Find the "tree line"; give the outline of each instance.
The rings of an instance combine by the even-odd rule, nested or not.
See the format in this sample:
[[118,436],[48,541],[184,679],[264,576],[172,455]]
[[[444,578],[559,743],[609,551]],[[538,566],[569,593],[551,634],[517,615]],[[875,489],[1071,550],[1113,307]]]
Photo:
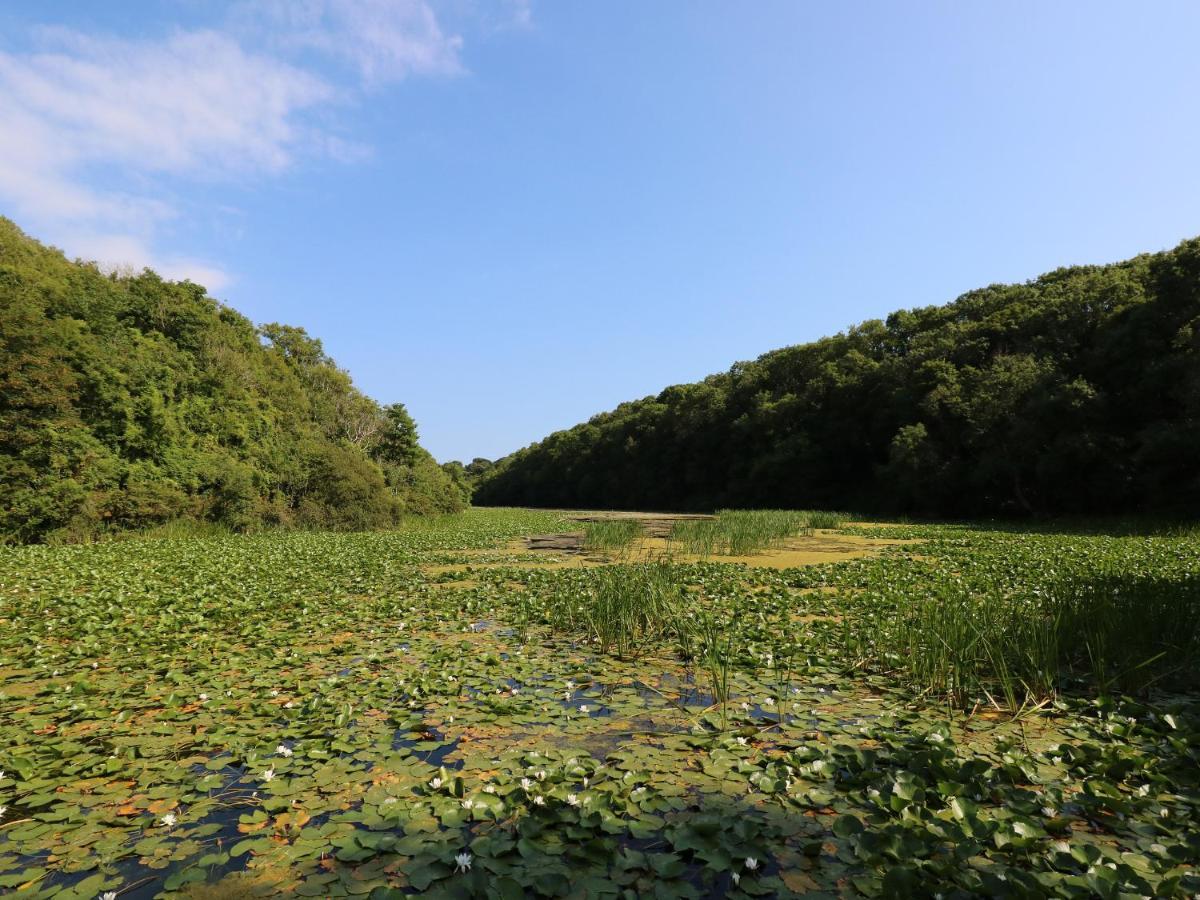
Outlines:
[[273,527],[385,528],[407,515],[455,511],[464,505],[464,492],[419,444],[416,426],[402,404],[382,406],[366,396],[303,329],[273,323],[259,328],[191,282],[168,282],[149,270],[136,274],[108,274],[93,264],[76,261],[25,236],[11,221],[0,217],[0,540],[23,542],[84,540],[114,530],[146,528],[178,520],[211,522],[241,531]]
[[950,304],[900,311],[815,342],[777,350],[696,383],[669,387],[657,395],[625,404],[501,459],[484,475],[473,496],[476,504],[703,510],[725,507],[851,508],[866,512],[947,516],[1139,513],[1194,513],[1200,506],[1200,238],[1112,265],[1062,268],[1025,284],[995,285],[969,292]]

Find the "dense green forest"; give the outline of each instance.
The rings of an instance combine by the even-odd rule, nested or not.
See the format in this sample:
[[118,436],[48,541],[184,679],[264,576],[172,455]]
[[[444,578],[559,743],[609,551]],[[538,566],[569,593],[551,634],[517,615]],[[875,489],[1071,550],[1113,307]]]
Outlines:
[[1027,284],[993,286],[971,292],[947,305],[900,311],[814,343],[780,349],[694,384],[675,386],[557,433],[498,462],[475,491],[476,504],[699,510],[721,507],[826,507],[936,515],[1194,512],[1200,505],[1200,238],[1173,249],[1111,265],[1063,268]]
[[463,506],[463,492],[418,443],[415,424],[402,405],[382,406],[365,396],[302,329],[272,323],[259,328],[191,282],[166,282],[149,270],[133,275],[106,274],[92,264],[75,262],[25,236],[11,221],[0,217],[0,541],[80,540],[116,529],[144,528],[178,520],[208,521],[244,531],[269,526],[364,528],[388,526],[406,515],[453,511]]

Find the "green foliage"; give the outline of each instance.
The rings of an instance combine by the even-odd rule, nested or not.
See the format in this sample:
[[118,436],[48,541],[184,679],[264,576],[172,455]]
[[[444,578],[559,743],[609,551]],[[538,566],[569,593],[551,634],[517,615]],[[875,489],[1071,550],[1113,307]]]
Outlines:
[[821,511],[767,510],[726,510],[719,511],[715,519],[681,520],[674,522],[669,539],[686,553],[702,556],[721,555],[742,556],[761,552],[775,546],[792,537],[811,534],[814,528],[835,529],[847,519],[844,513]]
[[709,510],[723,506],[847,507],[873,512],[936,515],[1018,514],[1191,513],[1200,502],[1200,308],[1200,238],[1171,250],[1112,265],[1061,269],[1027,284],[990,286],[964,295],[949,305],[900,311],[814,343],[780,349],[694,384],[674,386],[553,435],[498,462],[477,488],[475,502],[553,507]]
[[[719,562],[558,569],[510,546],[515,537],[573,528],[550,512],[472,508],[461,514],[409,518],[393,529],[355,534],[298,530],[241,536],[191,518],[91,545],[0,547],[0,664],[0,893],[26,898],[301,896],[892,897],[1194,897],[1200,889],[1200,702],[1165,688],[1193,684],[1200,662],[1193,642],[1200,546],[1197,534],[951,526],[877,526],[859,533],[915,541],[871,557],[781,571]],[[999,626],[1063,617],[1053,701],[1016,716],[993,708],[989,673],[952,708],[946,692],[913,679],[888,632],[932,596],[987,604]],[[1149,659],[1166,646],[1174,665],[1127,682],[1138,695],[1121,697],[1124,641],[1101,646],[1097,635],[1127,636],[1129,661]],[[1087,646],[1109,662],[1094,668]]]
[[469,503],[477,486],[493,466],[493,461],[480,457],[476,457],[468,464],[464,465],[461,461],[455,460],[442,464],[443,469],[462,493],[465,502]]
[[639,538],[644,536],[644,530],[636,520],[602,520],[584,523],[584,548],[599,550],[621,550],[628,547]]
[[1081,678],[1101,692],[1137,692],[1156,684],[1185,690],[1200,687],[1200,581],[1195,577],[1149,577],[1136,573],[1102,576],[1080,571],[1060,576],[1050,584],[1013,593],[1000,589],[971,593],[949,583],[937,593],[906,602],[891,621],[860,620],[848,631],[853,646],[868,648],[872,658],[889,661],[915,684],[963,707],[984,698],[1010,709],[1052,698],[1064,679]]
[[593,639],[603,653],[613,653],[620,657],[633,657],[671,636],[686,640],[684,594],[674,569],[669,563],[604,566],[588,570],[584,573],[585,585],[581,595],[572,591],[558,596],[561,603],[550,608],[551,622],[570,631],[576,622]]
[[150,271],[130,276],[106,275],[93,265],[73,262],[25,237],[10,221],[0,218],[0,542],[79,541],[119,530],[144,529],[182,520],[211,522],[240,531],[290,524],[353,528],[392,526],[403,514],[460,510],[465,500],[419,445],[415,426],[401,404],[382,408],[355,389],[350,379],[302,329],[273,323],[259,329],[193,284],[166,282]]

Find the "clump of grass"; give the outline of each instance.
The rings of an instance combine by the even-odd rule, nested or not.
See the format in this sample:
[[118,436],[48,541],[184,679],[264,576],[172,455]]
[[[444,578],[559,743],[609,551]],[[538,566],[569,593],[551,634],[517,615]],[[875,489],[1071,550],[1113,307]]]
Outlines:
[[585,523],[584,548],[591,550],[600,550],[615,551],[625,549],[644,534],[641,524],[633,520],[602,520]]
[[814,529],[822,529],[829,530],[841,528],[850,518],[848,513],[834,511],[807,511],[809,526]]
[[723,729],[726,723],[726,706],[730,698],[730,677],[733,666],[734,648],[734,630],[726,623],[719,621],[712,613],[705,613],[696,618],[695,627],[698,649],[697,657],[698,667],[702,667],[707,673],[714,702],[720,705]]
[[669,536],[669,543],[680,547],[685,553],[705,557],[713,555],[718,545],[719,527],[716,520],[684,520],[673,523]]
[[543,611],[544,619],[552,629],[569,633],[584,633],[598,644],[601,651],[623,657],[636,657],[649,647],[676,640],[684,656],[692,653],[693,639],[684,589],[674,567],[665,561],[628,565],[609,565],[583,570],[575,580],[556,582],[556,588],[546,599]]
[[771,548],[792,537],[811,534],[814,528],[839,528],[847,519],[846,514],[833,512],[778,510],[720,510],[714,520],[686,520],[674,523],[670,535],[670,541],[689,554],[701,556],[722,555],[741,556],[755,554]]
[[1009,709],[1045,702],[1065,684],[1079,685],[1105,696],[1112,691],[1139,692],[1155,686],[1188,689],[1200,684],[1200,578],[1175,579],[1122,575],[1098,576],[1084,572],[1064,575],[1044,589],[1005,593],[993,589],[974,593],[961,589],[947,589],[902,608],[894,618],[879,615],[862,617],[847,633],[852,651],[903,674],[910,682],[963,708],[981,701]]

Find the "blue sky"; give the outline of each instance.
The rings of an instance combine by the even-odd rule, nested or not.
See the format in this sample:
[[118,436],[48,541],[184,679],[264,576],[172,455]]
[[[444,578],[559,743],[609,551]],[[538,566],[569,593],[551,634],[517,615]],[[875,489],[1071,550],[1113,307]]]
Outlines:
[[988,282],[1025,280],[1063,264],[1108,262],[1200,235],[1200,3],[939,3],[483,2],[479,0],[166,0],[133,4],[41,0],[0,6],[0,209],[40,239],[108,265],[152,265],[175,277],[191,277],[256,321],[305,326],[373,398],[407,403],[437,458],[496,457],[628,400],[903,307],[943,302]]

